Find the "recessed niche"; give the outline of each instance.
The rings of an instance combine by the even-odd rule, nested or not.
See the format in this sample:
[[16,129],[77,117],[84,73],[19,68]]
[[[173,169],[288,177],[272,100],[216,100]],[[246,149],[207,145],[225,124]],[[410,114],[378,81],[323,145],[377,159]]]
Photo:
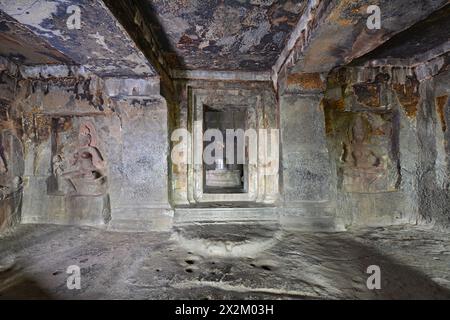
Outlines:
[[[211,153],[214,157],[214,162],[210,164],[205,164],[203,168],[204,172],[203,176],[204,178],[204,193],[242,193],[246,192],[245,183],[246,179],[245,175],[247,172],[244,167],[245,159],[239,157],[238,148],[239,148],[237,138],[233,136],[230,142],[227,138],[227,130],[232,130],[235,132],[240,129],[244,131],[246,126],[246,121],[247,115],[245,109],[232,107],[226,108],[216,108],[205,106],[204,109],[203,126],[204,132],[211,129],[220,131],[222,137],[222,141],[217,141],[213,138],[209,141],[204,141],[204,149],[211,143],[216,143],[216,149]],[[227,148],[233,147],[231,154]],[[219,148],[222,152],[215,153]],[[233,155],[227,158],[227,154]]]

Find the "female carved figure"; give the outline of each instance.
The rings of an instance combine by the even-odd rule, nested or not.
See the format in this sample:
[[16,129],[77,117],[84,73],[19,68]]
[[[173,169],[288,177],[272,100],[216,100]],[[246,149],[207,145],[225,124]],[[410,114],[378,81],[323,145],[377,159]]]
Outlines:
[[362,118],[358,116],[352,129],[352,134],[353,138],[351,146],[352,146],[352,153],[353,163],[356,168],[364,169],[367,170],[374,169],[374,167],[378,167],[380,164],[380,158],[375,155],[375,154],[369,147],[365,142],[366,136],[366,132]]
[[6,157],[4,153],[4,148],[0,140],[0,175],[3,174],[7,173],[7,166]]
[[62,176],[68,179],[74,187],[76,195],[99,195],[104,193],[104,186],[106,179],[105,169],[106,165],[104,160],[97,146],[96,134],[94,126],[90,123],[84,123],[80,128],[78,139],[78,148],[74,154],[70,166],[75,169],[68,172],[63,173]]
[[12,146],[12,140],[13,136],[11,134],[4,131],[3,133],[0,133],[0,200],[4,199],[8,197],[15,192],[21,189],[22,185],[22,178],[16,174],[8,161],[13,161],[11,160]]
[[344,190],[348,192],[372,192],[386,189],[386,178],[385,180],[386,170],[383,157],[377,155],[367,140],[370,128],[370,124],[365,125],[363,118],[359,116],[356,118],[351,130],[349,145],[343,143],[343,155],[342,160],[344,163],[343,171],[344,169],[343,186]]

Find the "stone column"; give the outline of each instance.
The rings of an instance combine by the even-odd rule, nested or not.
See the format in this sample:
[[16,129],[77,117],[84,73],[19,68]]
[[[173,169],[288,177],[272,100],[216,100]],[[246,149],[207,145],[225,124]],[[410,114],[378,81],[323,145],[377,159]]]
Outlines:
[[334,208],[332,199],[333,181],[332,176],[333,172],[327,148],[325,130],[325,119],[321,103],[324,85],[320,74],[294,74],[287,76],[284,87],[280,96],[280,120],[282,152],[282,189],[283,207],[280,219],[285,227],[290,228],[314,230],[333,230],[337,228],[334,216]]
[[417,138],[419,150],[418,165],[417,171],[418,175],[417,185],[418,197],[419,222],[433,223],[437,228],[445,229],[450,227],[449,214],[450,210],[449,179],[449,155],[448,151],[449,139],[448,128],[449,112],[449,96],[450,92],[448,84],[450,79],[450,72],[447,71],[433,76],[433,78],[422,79],[419,88],[420,98],[417,116]]
[[104,80],[106,93],[116,101],[116,105],[121,124],[120,129],[121,143],[120,160],[111,164],[111,180],[110,189],[112,218],[108,229],[124,231],[134,231],[167,230],[171,228],[173,213],[168,200],[168,158],[169,154],[168,133],[167,108],[165,99],[159,95],[159,81],[154,81],[150,79],[122,79],[113,78]]

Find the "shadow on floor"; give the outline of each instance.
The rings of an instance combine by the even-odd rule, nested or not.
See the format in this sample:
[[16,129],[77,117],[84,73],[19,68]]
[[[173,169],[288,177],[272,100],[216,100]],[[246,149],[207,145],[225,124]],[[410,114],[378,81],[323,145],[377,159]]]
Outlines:
[[[323,292],[330,292],[335,298],[339,298],[339,292],[343,293],[342,298],[347,299],[450,299],[450,291],[434,282],[431,278],[420,270],[407,265],[392,257],[381,252],[376,248],[368,246],[354,240],[343,234],[315,235],[299,235],[294,236],[298,239],[300,257],[296,257],[293,261],[300,262],[305,261],[304,268],[310,266],[312,277],[299,277],[300,282],[306,279],[314,279],[314,271],[317,276],[317,288],[323,287]],[[372,265],[379,266],[381,273],[381,289],[369,290],[366,284],[367,278],[373,274],[367,272],[367,268]],[[324,283],[330,287],[324,289]],[[422,252],[417,252],[417,255],[422,255]],[[314,280],[309,284],[314,286]]]
[[0,300],[23,300],[27,299],[40,300],[50,300],[54,299],[53,295],[47,290],[42,287],[39,283],[39,281],[28,275],[22,273],[17,265],[13,265],[10,269],[0,273]]

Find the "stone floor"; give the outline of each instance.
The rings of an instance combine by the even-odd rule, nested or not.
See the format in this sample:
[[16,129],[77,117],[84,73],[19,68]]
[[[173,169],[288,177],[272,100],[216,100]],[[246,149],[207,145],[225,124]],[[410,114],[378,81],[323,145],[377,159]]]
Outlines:
[[[449,235],[409,226],[360,229],[342,233],[297,233],[281,230],[275,225],[268,224],[252,225],[238,224],[232,225],[211,224],[207,225],[190,225],[176,228],[173,233],[118,233],[83,227],[46,225],[21,225],[12,234],[0,236],[0,298],[89,299],[205,299],[324,299],[367,299],[394,298],[419,299],[423,298],[438,299],[450,299],[450,246]],[[69,290],[66,286],[66,268],[71,265],[78,265],[81,269],[81,290]],[[381,290],[370,290],[366,288],[367,267],[374,264],[381,267]]]

